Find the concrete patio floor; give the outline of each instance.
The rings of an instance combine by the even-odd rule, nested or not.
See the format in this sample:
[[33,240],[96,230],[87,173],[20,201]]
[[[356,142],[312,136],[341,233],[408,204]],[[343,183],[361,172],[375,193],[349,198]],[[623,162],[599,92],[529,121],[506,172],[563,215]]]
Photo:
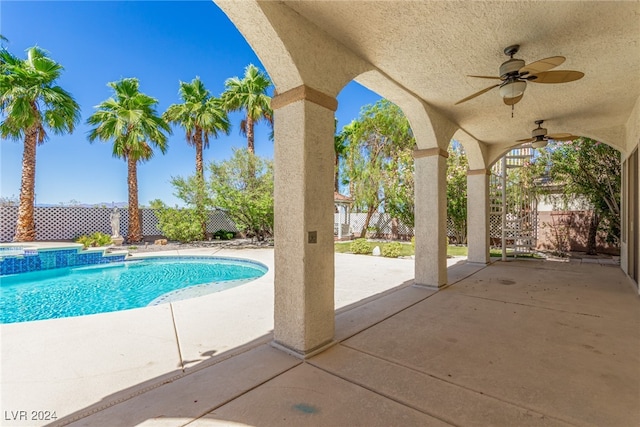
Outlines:
[[[59,410],[55,425],[119,426],[140,425],[182,426],[235,425],[275,426],[286,425],[322,426],[461,425],[567,425],[628,426],[640,424],[640,307],[638,297],[624,273],[615,266],[576,262],[524,261],[497,262],[487,267],[453,261],[449,269],[450,286],[437,292],[410,285],[414,262],[336,254],[336,308],[336,346],[304,362],[270,346],[273,303],[273,275],[228,291],[166,305],[117,313],[2,326],[2,415],[11,410]],[[247,256],[267,263],[273,252],[260,250],[244,255],[234,251],[235,256]],[[40,425],[45,424],[5,420],[2,425]],[[38,334],[29,336],[28,325],[40,324]],[[367,293],[379,295],[362,300]]]

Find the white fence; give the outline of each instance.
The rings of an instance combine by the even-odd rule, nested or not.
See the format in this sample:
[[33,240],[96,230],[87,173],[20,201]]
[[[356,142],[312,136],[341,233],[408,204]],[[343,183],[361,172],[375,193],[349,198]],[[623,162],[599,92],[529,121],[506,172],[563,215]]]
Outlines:
[[[380,213],[376,212],[372,216],[369,223],[369,231],[368,236],[372,237],[389,238],[395,237],[402,239],[410,239],[414,234],[414,229],[398,221],[394,221],[392,217],[386,213]],[[365,224],[367,213],[352,213],[350,215],[350,220],[349,225],[350,231],[355,237],[359,237]],[[338,223],[338,214],[335,214],[335,218],[334,222]]]
[[[34,217],[36,230],[36,240],[72,240],[82,235],[90,234],[94,232],[100,232],[111,234],[111,229],[109,217],[113,209],[100,207],[35,207]],[[14,237],[17,219],[18,206],[0,206],[0,242],[10,242]],[[219,230],[238,232],[236,225],[221,211],[210,211],[207,226],[207,232],[213,233]],[[155,236],[163,234],[157,227],[158,221],[151,209],[143,208],[140,209],[142,220],[142,233],[146,236]],[[120,208],[120,234],[126,237],[128,225],[128,212],[127,208]]]
[[[73,240],[80,236],[97,232],[111,234],[111,230],[109,217],[113,209],[104,207],[79,207],[58,206],[54,207],[35,207],[34,218],[36,226],[36,240]],[[396,238],[408,240],[414,235],[414,229],[398,221],[394,222],[390,215],[385,213],[374,213],[369,224],[370,231],[367,236],[383,238]],[[0,242],[10,242],[14,238],[18,210],[18,206],[0,206]],[[211,211],[207,224],[207,232],[214,233],[219,230],[238,232],[237,227],[226,215],[223,211]],[[158,220],[151,209],[141,208],[142,224],[142,232],[144,236],[157,236],[163,233],[157,228]],[[364,226],[367,213],[350,213],[349,233],[358,238]],[[128,225],[128,212],[127,208],[120,208],[120,234],[126,237]],[[339,216],[335,214],[334,223],[338,224]],[[449,224],[448,235],[453,235]]]

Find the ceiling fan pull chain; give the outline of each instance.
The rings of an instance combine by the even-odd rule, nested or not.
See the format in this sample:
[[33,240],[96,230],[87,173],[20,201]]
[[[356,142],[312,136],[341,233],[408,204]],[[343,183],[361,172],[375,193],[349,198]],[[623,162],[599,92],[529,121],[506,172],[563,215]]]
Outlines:
[[511,108],[512,106],[511,118],[515,117],[514,116],[514,106],[512,103]]

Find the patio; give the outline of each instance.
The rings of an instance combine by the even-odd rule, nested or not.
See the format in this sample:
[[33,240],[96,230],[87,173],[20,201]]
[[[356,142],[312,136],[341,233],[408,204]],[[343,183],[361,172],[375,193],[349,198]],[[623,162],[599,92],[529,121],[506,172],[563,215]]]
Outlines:
[[[250,283],[222,292],[153,307],[87,316],[0,325],[2,365],[2,389],[1,410],[3,417],[2,425],[11,425],[11,411],[17,412],[26,408],[54,412],[61,417],[95,404],[99,407],[112,401],[108,396],[117,393],[127,396],[129,388],[136,393],[167,378],[174,378],[193,368],[201,369],[253,346],[271,341],[274,318],[274,286],[273,249],[231,249],[209,248],[142,253],[138,256],[202,255],[251,258],[270,267],[266,275]],[[346,310],[355,304],[361,304],[373,295],[385,293],[398,286],[408,286],[413,275],[413,261],[408,259],[394,259],[336,254],[336,277],[335,310]],[[24,420],[16,419],[14,425],[25,425]],[[49,248],[57,244],[37,244]],[[450,259],[451,264],[461,259]]]
[[[336,307],[336,346],[303,361],[271,346],[273,297],[257,292],[255,300],[240,299],[233,290],[165,306],[80,318],[82,327],[63,328],[71,318],[36,323],[52,325],[29,337],[19,325],[2,325],[3,346],[21,349],[3,360],[3,411],[25,408],[59,410],[56,425],[283,425],[636,425],[640,417],[640,309],[630,280],[614,265],[574,262],[532,261],[497,262],[486,267],[453,260],[448,271],[450,286],[439,291],[411,285],[412,262],[340,254],[336,256]],[[252,258],[268,262],[271,251],[254,250]],[[380,294],[360,302],[365,285]],[[267,293],[274,287],[257,284],[245,297],[261,288]],[[170,322],[170,310],[176,318],[177,333]],[[180,347],[171,349],[176,333]],[[2,425],[28,425],[5,420]],[[218,321],[227,315],[230,323]],[[252,306],[251,312],[238,309]]]
[[[57,410],[59,425],[359,425],[639,425],[640,417],[640,313],[637,284],[640,261],[638,222],[638,144],[640,137],[638,2],[395,2],[284,2],[215,0],[255,50],[275,85],[274,108],[275,216],[276,247],[267,276],[251,284],[212,296],[114,315],[107,323],[91,315],[71,327],[66,319],[48,321],[29,336],[28,325],[3,326],[2,407],[5,418],[25,410]],[[621,268],[597,264],[527,261],[489,263],[489,169],[540,118],[552,128],[597,139],[621,151],[623,166]],[[353,79],[399,105],[409,119],[415,136],[415,260],[402,267],[348,262],[333,251],[333,190],[335,115],[338,93]],[[455,102],[483,87],[469,73],[496,75],[506,45],[521,44],[519,56],[528,62],[558,55],[567,58],[566,68],[585,72],[585,79],[561,85],[531,85],[520,104],[510,109],[499,96],[484,95],[458,106]],[[469,262],[449,266],[446,257],[446,148],[453,138],[461,142],[469,158],[468,204]],[[364,288],[380,295],[362,302]],[[14,418],[5,425],[27,425]]]

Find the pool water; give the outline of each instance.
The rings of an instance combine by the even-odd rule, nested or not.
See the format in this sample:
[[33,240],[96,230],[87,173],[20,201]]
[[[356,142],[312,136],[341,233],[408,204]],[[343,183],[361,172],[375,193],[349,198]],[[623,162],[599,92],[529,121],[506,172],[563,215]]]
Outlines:
[[251,261],[217,257],[156,257],[144,259],[92,266],[62,268],[4,276],[0,276],[0,323],[10,323],[76,316],[138,308],[215,292],[246,283],[263,275],[268,270],[264,265]]

